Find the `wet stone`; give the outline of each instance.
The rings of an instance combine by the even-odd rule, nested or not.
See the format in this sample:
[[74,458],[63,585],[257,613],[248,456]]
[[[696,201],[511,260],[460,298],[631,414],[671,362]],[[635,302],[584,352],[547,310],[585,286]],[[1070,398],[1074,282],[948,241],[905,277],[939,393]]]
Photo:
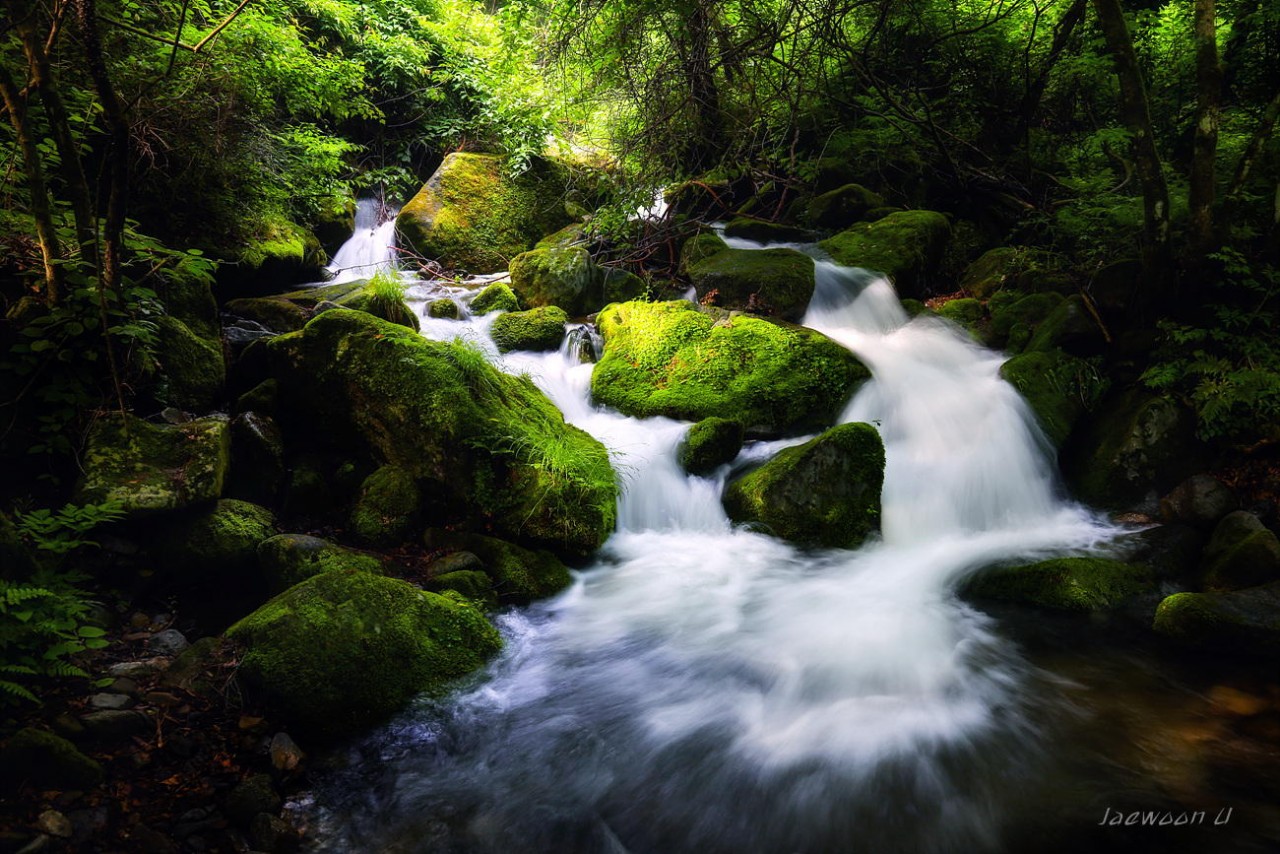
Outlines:
[[89,702],[90,707],[96,710],[122,710],[132,708],[136,703],[129,695],[121,693],[99,693],[91,696]]
[[182,633],[175,629],[167,629],[152,636],[148,641],[147,646],[149,651],[156,655],[171,656],[178,655],[189,647],[190,643]]

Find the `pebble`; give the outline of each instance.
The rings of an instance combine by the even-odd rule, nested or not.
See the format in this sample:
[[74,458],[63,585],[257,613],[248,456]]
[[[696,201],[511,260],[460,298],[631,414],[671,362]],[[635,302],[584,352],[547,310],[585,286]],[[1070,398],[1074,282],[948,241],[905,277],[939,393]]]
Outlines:
[[80,719],[88,733],[95,738],[106,740],[115,740],[127,738],[136,735],[143,735],[153,732],[154,726],[148,716],[136,710],[100,710],[83,715]]
[[273,736],[270,745],[270,753],[273,766],[278,772],[292,772],[299,766],[305,757],[305,754],[287,733],[281,732]]
[[149,677],[166,669],[169,663],[166,659],[158,658],[116,663],[107,669],[107,675],[118,678],[137,679]]
[[55,810],[47,810],[41,813],[37,821],[38,828],[44,833],[54,837],[63,838],[70,838],[74,831],[71,821],[63,814]]
[[96,710],[123,710],[132,708],[136,703],[129,695],[121,693],[98,693],[91,696],[89,700],[90,707]]
[[115,679],[110,685],[106,687],[105,691],[109,693],[120,694],[124,694],[137,697],[139,690],[137,683],[132,679],[125,677],[121,677]]
[[151,636],[147,645],[150,652],[158,655],[175,656],[190,647],[190,643],[182,633],[175,629],[167,629]]

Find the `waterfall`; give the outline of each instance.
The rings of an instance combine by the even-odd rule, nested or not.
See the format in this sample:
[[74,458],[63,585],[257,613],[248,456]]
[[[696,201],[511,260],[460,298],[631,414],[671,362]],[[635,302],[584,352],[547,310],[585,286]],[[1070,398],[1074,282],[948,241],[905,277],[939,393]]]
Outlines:
[[395,211],[388,209],[381,200],[373,198],[358,199],[353,234],[337,251],[326,269],[332,276],[331,283],[341,283],[370,278],[378,272],[394,270],[396,266],[395,235]]
[[[493,355],[504,370],[528,373],[567,417],[607,445],[624,482],[617,532],[564,595],[499,618],[508,645],[479,688],[407,715],[372,742],[378,779],[335,785],[320,835],[329,850],[421,850],[425,836],[444,834],[467,851],[700,852],[846,851],[982,851],[999,846],[1001,803],[1018,798],[1023,771],[1041,749],[1026,687],[1032,670],[986,617],[954,596],[956,580],[993,561],[1089,548],[1109,533],[1093,516],[1059,496],[1045,442],[1023,400],[997,375],[1001,359],[940,319],[909,319],[886,279],[816,260],[816,292],[804,322],[846,346],[868,365],[873,376],[847,405],[841,420],[874,423],[887,447],[882,536],[855,551],[808,551],[731,525],[719,503],[728,470],[709,477],[686,476],[677,463],[678,446],[689,425],[665,418],[635,419],[591,405],[590,366],[569,343],[558,353]],[[423,324],[428,337],[486,336],[488,319]],[[747,445],[737,463],[760,459],[802,439]]]

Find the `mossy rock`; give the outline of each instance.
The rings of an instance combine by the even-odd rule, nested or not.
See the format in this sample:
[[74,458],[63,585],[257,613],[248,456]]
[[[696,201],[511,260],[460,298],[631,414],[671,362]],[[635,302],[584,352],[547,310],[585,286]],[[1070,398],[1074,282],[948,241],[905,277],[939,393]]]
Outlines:
[[949,300],[938,309],[938,315],[962,327],[976,340],[984,340],[984,329],[986,318],[986,309],[982,302],[973,298],[958,298]]
[[777,248],[764,250],[726,249],[688,267],[688,274],[700,299],[710,301],[722,308],[751,311],[762,314],[775,314],[785,319],[796,321],[803,317],[815,289],[815,267],[811,258],[793,249]]
[[1034,288],[1033,280],[1036,274],[1045,270],[1050,265],[1047,253],[1026,247],[1013,246],[990,249],[968,266],[960,280],[960,287],[973,298],[986,299],[1005,289],[1028,292]]
[[82,753],[70,742],[55,734],[27,726],[13,734],[0,751],[0,788],[12,793],[25,784],[40,790],[88,790],[102,782],[104,774],[100,764]]
[[488,154],[454,153],[447,155],[441,165],[397,217],[397,232],[401,244],[422,256],[439,261],[446,266],[481,275],[507,269],[512,258],[532,248],[537,241],[570,223],[563,201],[570,172],[563,164],[539,158],[519,177],[512,176],[506,159]]
[[728,249],[728,245],[717,233],[707,231],[698,234],[686,240],[682,246],[680,254],[679,267],[680,272],[687,275],[692,267]]
[[1064,298],[1037,327],[1025,349],[1030,351],[1060,348],[1077,355],[1089,355],[1101,352],[1105,345],[1101,330],[1084,305],[1083,299],[1079,294]]
[[340,447],[363,447],[378,463],[396,465],[408,472],[448,518],[484,525],[505,537],[572,554],[590,554],[613,531],[617,487],[606,449],[588,434],[570,425],[531,380],[498,372],[479,350],[460,342],[435,342],[360,312],[333,310],[316,317],[301,333],[272,339],[271,348],[285,406],[301,426],[326,424],[326,436]]
[[350,517],[351,532],[361,541],[375,546],[393,546],[413,538],[418,533],[414,529],[421,517],[422,501],[416,481],[411,473],[394,465],[384,465],[364,479]]
[[588,251],[580,248],[539,248],[517,255],[510,263],[511,286],[531,308],[558,306],[572,316],[582,315],[602,307],[603,273],[592,261]]
[[893,213],[874,222],[857,224],[818,244],[838,263],[884,273],[892,279],[899,294],[908,297],[920,297],[926,294],[943,256],[951,233],[951,227],[945,215],[930,211],[914,210]]
[[1157,608],[1152,627],[1156,633],[1180,644],[1199,649],[1236,654],[1274,657],[1280,655],[1280,582],[1230,592],[1178,593],[1165,598]]
[[181,321],[197,336],[208,341],[218,340],[221,334],[221,325],[217,300],[213,293],[214,278],[210,275],[186,273],[180,270],[163,270],[156,276],[156,291],[164,305],[166,314]]
[[436,299],[427,304],[427,316],[436,319],[443,319],[456,320],[461,317],[461,310],[457,302],[451,299]]
[[816,237],[812,231],[792,225],[745,217],[738,217],[728,222],[724,229],[725,236],[750,240],[762,243],[806,243],[814,241]]
[[848,350],[817,332],[782,322],[749,316],[705,313],[685,300],[661,303],[633,302],[608,306],[596,319],[606,346],[591,378],[594,401],[636,417],[664,416],[692,422],[715,416],[737,420],[753,434],[772,435],[791,430],[821,429],[830,425],[854,391],[871,375]]
[[433,549],[445,549],[473,554],[482,560],[484,572],[490,577],[493,590],[503,603],[522,604],[554,595],[569,586],[571,579],[568,569],[556,556],[544,550],[530,550],[500,539],[476,534],[446,531],[442,529],[428,529],[424,539],[426,545]]
[[1046,436],[1055,448],[1061,448],[1083,415],[1095,408],[1110,384],[1088,361],[1057,350],[1023,353],[1005,362],[1000,371],[1001,378],[1014,387],[1029,404]]
[[572,247],[587,243],[589,239],[585,227],[582,223],[573,223],[539,240],[535,245],[534,249],[559,249]]
[[869,424],[854,423],[837,426],[800,446],[784,449],[764,465],[730,484],[723,497],[728,516],[736,521],[754,523],[770,533],[800,545],[843,548],[857,548],[879,526],[881,493],[885,464],[884,447],[876,428]]
[[427,584],[430,589],[437,592],[452,591],[483,607],[490,608],[498,605],[498,598],[494,590],[492,581],[486,573],[480,570],[458,570],[433,576]]
[[279,333],[291,332],[302,328],[311,317],[310,312],[298,303],[280,296],[274,297],[250,297],[235,299],[228,302],[225,309],[230,313],[258,323],[270,330]]
[[1052,559],[1024,565],[983,570],[962,585],[965,593],[976,598],[1012,602],[1052,610],[1082,612],[1114,610],[1126,599],[1154,590],[1153,574],[1149,567],[1104,558],[1077,557]]
[[260,543],[276,534],[276,520],[271,511],[258,505],[235,499],[222,499],[209,508],[197,510],[169,520],[155,535],[154,549],[164,571],[172,577],[201,577],[242,578],[256,576],[257,550]]
[[1203,554],[1202,565],[1203,584],[1207,590],[1237,590],[1280,580],[1280,539],[1253,514],[1245,511],[1236,511],[1227,514],[1217,523]]
[[320,280],[328,258],[319,240],[311,231],[296,223],[285,220],[274,220],[258,224],[254,238],[242,245],[230,263],[223,264],[218,270],[219,288],[224,293],[269,293],[280,290],[281,286]]
[[227,637],[245,648],[237,675],[291,726],[315,738],[342,737],[391,716],[420,692],[443,693],[451,682],[478,669],[502,645],[498,634],[476,607],[461,598],[422,591],[400,580],[351,569],[320,573],[290,588],[230,628]]
[[316,216],[311,229],[327,253],[334,254],[354,234],[357,208],[357,200],[349,194],[331,196],[321,201],[320,211]]
[[869,211],[884,207],[885,202],[882,196],[857,183],[851,183],[817,195],[801,206],[798,212],[798,218],[803,224],[822,229],[843,229],[864,219]]
[[278,425],[270,416],[256,412],[245,412],[235,417],[231,423],[232,445],[232,461],[225,496],[267,505],[273,504],[280,495],[285,482],[283,437]]
[[515,312],[521,309],[518,297],[508,284],[499,282],[488,285],[473,298],[469,305],[470,312],[475,315],[482,315],[495,311]]
[[224,417],[209,417],[177,425],[156,425],[132,416],[108,415],[96,421],[90,431],[82,464],[84,474],[75,492],[74,502],[81,505],[116,502],[130,518],[180,509],[216,499],[222,495],[231,459],[231,437],[228,423]]
[[158,397],[172,406],[195,411],[207,411],[219,397],[226,383],[226,366],[220,340],[205,340],[190,330],[185,324],[173,317],[163,316],[156,319],[158,347],[157,351],[161,378]]
[[702,420],[692,425],[682,442],[679,451],[679,463],[688,473],[696,475],[707,475],[736,458],[744,443],[744,429],[741,423],[731,419],[712,417]]
[[279,593],[311,577],[325,572],[349,570],[383,574],[382,563],[374,556],[343,547],[313,536],[298,534],[280,534],[260,542],[256,550],[259,565],[273,592]]
[[1042,293],[1023,296],[1011,291],[1003,291],[992,297],[987,303],[991,318],[986,344],[1015,354],[1024,351],[1040,325],[1051,316],[1064,299],[1059,293]]
[[284,501],[285,512],[289,515],[297,515],[314,519],[325,517],[337,510],[342,500],[335,486],[332,469],[326,470],[313,459],[305,458],[294,461],[287,474]]
[[644,279],[626,270],[615,267],[600,268],[601,276],[602,305],[643,299],[648,293],[649,288]]
[[504,353],[515,350],[546,351],[557,349],[564,340],[568,316],[561,308],[552,305],[523,311],[505,313],[495,320],[490,330],[491,335],[499,351]]

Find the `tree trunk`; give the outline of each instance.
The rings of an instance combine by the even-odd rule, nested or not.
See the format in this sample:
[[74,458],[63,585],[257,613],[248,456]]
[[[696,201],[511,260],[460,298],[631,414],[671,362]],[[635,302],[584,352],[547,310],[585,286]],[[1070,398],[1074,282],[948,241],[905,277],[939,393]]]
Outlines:
[[1224,214],[1224,219],[1229,225],[1231,213],[1238,204],[1239,198],[1245,187],[1253,166],[1262,152],[1280,117],[1280,90],[1278,90],[1269,103],[1258,126],[1245,149],[1241,154],[1225,197],[1225,203],[1228,209]]
[[33,216],[45,271],[46,298],[52,305],[59,300],[61,289],[61,273],[59,263],[61,251],[52,216],[51,202],[45,182],[41,155],[26,120],[26,106],[8,70],[0,66],[0,97],[8,111],[22,157],[31,199],[30,208]]
[[1193,256],[1198,262],[1214,248],[1214,229],[1215,171],[1222,79],[1216,41],[1214,0],[1195,0],[1194,25],[1197,89],[1197,106],[1189,193],[1190,211],[1190,239]]
[[1122,117],[1131,135],[1136,172],[1142,187],[1144,202],[1143,262],[1145,285],[1150,291],[1169,283],[1171,274],[1169,194],[1159,154],[1155,144],[1145,83],[1135,53],[1132,40],[1118,0],[1092,0],[1114,64],[1121,91],[1120,108]]
[[1018,139],[1026,139],[1029,129],[1041,102],[1053,69],[1063,54],[1073,33],[1083,19],[1088,6],[1088,0],[1075,0],[1063,15],[1056,28],[1050,50],[1043,67],[1034,80],[1030,81],[1020,107]]
[[724,152],[724,126],[720,100],[712,63],[713,32],[711,19],[706,2],[698,0],[688,21],[689,31],[689,50],[684,58],[695,119],[695,127],[693,159],[698,169],[710,168]]

